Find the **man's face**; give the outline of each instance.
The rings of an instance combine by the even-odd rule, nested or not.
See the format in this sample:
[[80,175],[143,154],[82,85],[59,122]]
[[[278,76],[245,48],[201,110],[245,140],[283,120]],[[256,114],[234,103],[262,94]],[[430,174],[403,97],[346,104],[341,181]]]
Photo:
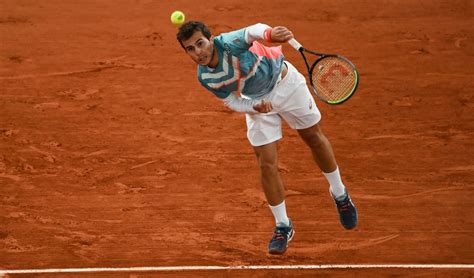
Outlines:
[[204,65],[208,65],[211,61],[213,57],[213,52],[214,48],[213,41],[208,39],[203,35],[201,31],[196,31],[189,39],[181,41],[186,52],[197,64]]

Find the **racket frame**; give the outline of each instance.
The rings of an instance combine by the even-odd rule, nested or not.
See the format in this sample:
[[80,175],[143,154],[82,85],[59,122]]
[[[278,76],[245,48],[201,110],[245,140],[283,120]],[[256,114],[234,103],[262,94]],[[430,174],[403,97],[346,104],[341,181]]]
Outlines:
[[[354,95],[357,90],[360,78],[359,74],[356,67],[351,61],[344,57],[336,54],[332,54],[320,53],[309,50],[305,48],[297,41],[293,38],[288,41],[289,44],[299,52],[302,56],[306,66],[308,73],[308,78],[313,89],[315,95],[322,101],[328,104],[332,105],[336,105],[341,104],[346,101]],[[352,90],[350,94],[349,94],[344,98],[338,101],[330,101],[320,96],[313,82],[312,74],[314,69],[319,62],[325,58],[329,57],[335,57],[343,60],[352,66],[356,78],[355,81],[355,85]],[[312,64],[311,68],[304,53],[305,52],[309,53],[320,57]]]

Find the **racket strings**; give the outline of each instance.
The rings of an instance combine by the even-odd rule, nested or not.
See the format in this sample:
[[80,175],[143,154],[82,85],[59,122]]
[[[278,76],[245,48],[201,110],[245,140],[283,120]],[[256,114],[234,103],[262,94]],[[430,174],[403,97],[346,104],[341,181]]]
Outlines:
[[318,95],[330,102],[336,102],[344,100],[353,93],[356,87],[357,77],[356,73],[352,65],[348,62],[338,57],[327,57],[320,60],[314,67],[312,73],[312,82]]

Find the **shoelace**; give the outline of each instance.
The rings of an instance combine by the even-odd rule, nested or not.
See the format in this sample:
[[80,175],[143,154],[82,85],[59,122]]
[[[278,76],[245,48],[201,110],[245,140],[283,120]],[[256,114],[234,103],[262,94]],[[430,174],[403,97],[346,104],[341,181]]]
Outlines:
[[273,239],[276,240],[284,240],[286,238],[285,233],[284,231],[280,230],[277,229],[274,233],[273,235]]
[[339,210],[340,212],[349,211],[349,203],[346,203],[344,204],[340,206],[339,205]]
[[349,211],[350,209],[350,200],[351,199],[347,198],[345,200],[338,202],[337,203],[338,210],[341,212]]

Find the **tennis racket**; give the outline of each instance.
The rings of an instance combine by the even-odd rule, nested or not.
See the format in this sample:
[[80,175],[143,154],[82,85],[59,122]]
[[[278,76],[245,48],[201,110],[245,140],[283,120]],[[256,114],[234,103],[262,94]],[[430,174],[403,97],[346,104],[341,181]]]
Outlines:
[[[303,47],[299,42],[294,39],[290,39],[288,43],[299,52],[300,52],[305,62],[311,86],[315,95],[321,100],[328,104],[335,105],[343,103],[353,96],[357,89],[359,81],[359,75],[355,66],[347,59],[341,56],[334,54],[324,54],[311,51]],[[306,53],[318,56],[318,59],[310,66],[304,53]]]

